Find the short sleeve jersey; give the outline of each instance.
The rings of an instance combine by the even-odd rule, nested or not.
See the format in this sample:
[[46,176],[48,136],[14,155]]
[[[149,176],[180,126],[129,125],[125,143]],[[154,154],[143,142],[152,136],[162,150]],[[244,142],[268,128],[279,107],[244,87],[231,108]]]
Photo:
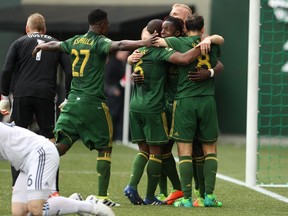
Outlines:
[[167,62],[172,54],[176,51],[170,48],[169,48],[143,47],[139,49],[143,55],[139,62],[134,66],[134,71],[140,71],[144,76],[144,83],[134,85],[130,105],[130,110],[135,112],[150,113],[154,113],[161,112],[165,105],[165,81],[166,73],[168,69],[169,65]]
[[71,85],[71,89],[70,94],[82,96],[87,96],[88,98],[92,98],[96,102],[102,102],[106,100],[104,94],[104,69],[109,51],[112,41],[109,39],[101,35],[97,35],[96,33],[90,31],[83,35],[78,35],[65,41],[61,43],[61,47],[63,51],[70,54],[72,65],[72,73],[73,77]]
[[[176,99],[187,97],[196,96],[215,95],[215,89],[214,78],[207,79],[203,81],[199,82],[195,82],[191,81],[187,78],[189,71],[196,71],[195,67],[200,67],[208,69],[213,68],[217,64],[218,58],[220,54],[220,49],[218,45],[212,44],[210,54],[200,56],[192,63],[184,66],[180,65],[178,67],[179,73],[177,90]],[[178,51],[183,53],[189,50],[197,45],[201,40],[199,36],[189,36],[185,37],[177,37],[179,38],[174,37],[164,38],[168,46]]]

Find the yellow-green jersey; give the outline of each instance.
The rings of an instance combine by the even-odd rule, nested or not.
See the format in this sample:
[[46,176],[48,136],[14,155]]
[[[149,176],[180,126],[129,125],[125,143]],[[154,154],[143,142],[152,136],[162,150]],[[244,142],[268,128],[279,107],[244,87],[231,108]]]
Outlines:
[[64,52],[70,54],[72,65],[73,77],[71,85],[71,89],[70,94],[88,97],[91,102],[91,98],[95,102],[99,102],[106,101],[104,94],[104,69],[106,62],[107,57],[112,41],[104,36],[103,36],[90,31],[83,35],[77,35],[61,43],[61,47]]
[[149,113],[157,113],[162,112],[165,106],[165,78],[169,65],[167,62],[172,54],[176,51],[170,48],[142,47],[139,50],[143,55],[139,62],[134,66],[134,71],[140,71],[144,76],[144,82],[141,84],[136,84],[133,89],[131,98],[130,107],[130,111],[136,112]]
[[[198,96],[213,95],[215,94],[215,87],[214,78],[204,80],[199,82],[195,82],[188,79],[188,75],[189,71],[196,71],[196,67],[200,67],[208,69],[213,68],[217,64],[218,58],[220,54],[220,49],[219,45],[213,44],[211,46],[211,51],[206,55],[199,56],[193,63],[186,65],[179,65],[178,68],[179,73],[177,90],[176,99],[194,96]],[[179,38],[174,37],[164,38],[169,47],[173,48],[175,50],[183,53],[191,49],[197,45],[201,40],[199,36],[188,36],[184,37],[177,37]]]

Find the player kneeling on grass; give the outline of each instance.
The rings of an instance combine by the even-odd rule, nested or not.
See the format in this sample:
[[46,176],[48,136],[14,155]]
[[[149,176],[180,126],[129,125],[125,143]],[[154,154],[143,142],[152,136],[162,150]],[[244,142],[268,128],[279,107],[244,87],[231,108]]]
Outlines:
[[13,189],[12,196],[12,216],[24,216],[28,215],[39,216],[43,216],[73,214],[87,215],[108,216],[113,216],[115,215],[111,209],[97,200],[93,202],[87,201],[81,201],[60,196],[48,198],[49,194],[55,190],[56,173],[59,165],[59,154],[54,144],[44,137],[36,134],[26,129],[10,124],[5,124],[0,121],[0,160],[8,160],[14,168],[21,171]]

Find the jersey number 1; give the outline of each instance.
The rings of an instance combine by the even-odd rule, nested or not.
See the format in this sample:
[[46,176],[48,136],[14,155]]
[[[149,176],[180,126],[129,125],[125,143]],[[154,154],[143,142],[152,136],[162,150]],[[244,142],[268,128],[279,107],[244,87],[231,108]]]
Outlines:
[[[41,59],[42,51],[41,49],[38,53],[37,51],[36,57],[36,61],[40,61]],[[37,43],[40,44],[44,43],[45,41],[38,39],[37,38]]]

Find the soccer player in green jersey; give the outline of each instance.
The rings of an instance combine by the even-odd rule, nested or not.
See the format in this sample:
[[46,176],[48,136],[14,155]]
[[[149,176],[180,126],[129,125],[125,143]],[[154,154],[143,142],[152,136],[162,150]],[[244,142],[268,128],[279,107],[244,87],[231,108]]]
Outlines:
[[[130,200],[134,204],[143,203],[142,199],[139,195],[137,191],[137,187],[144,171],[144,167],[148,161],[149,156],[144,150],[143,152],[139,151],[139,153],[135,157],[133,162],[132,171],[131,177],[127,187],[125,188],[124,193]],[[182,20],[177,18],[172,17],[168,16],[163,22],[161,30],[161,37],[178,36],[184,35],[183,28],[184,24]],[[168,174],[174,189],[181,190],[181,186],[178,174],[176,168],[175,160],[171,153],[165,153],[165,149],[168,144],[164,146],[162,162],[162,166],[164,167],[165,165],[169,166]],[[161,176],[159,180],[160,194],[166,197],[161,200],[157,194],[156,198],[163,202],[167,196],[167,178],[162,167],[161,172]],[[137,76],[135,71],[132,75],[135,85],[144,83],[144,79],[143,74],[141,76]],[[132,59],[135,58],[135,63],[139,62],[143,54],[139,54],[139,50],[137,50],[136,56],[132,54],[129,58],[130,63],[133,64],[134,60]],[[167,65],[167,69],[166,73],[168,79],[168,71],[173,71],[174,66],[172,65]],[[170,120],[168,115],[167,120],[168,130],[170,127]],[[136,77],[141,78],[138,82]],[[135,78],[134,80],[134,75],[136,75]],[[169,89],[168,85],[167,88],[166,89]],[[161,185],[160,180],[162,180]],[[171,82],[174,83],[174,81]]]
[[[165,182],[162,183],[163,179],[166,179],[166,189],[167,187],[167,179],[165,174],[166,172],[168,177],[171,181],[173,188],[172,192],[163,201],[168,204],[172,204],[176,199],[182,197],[183,193],[181,190],[181,186],[178,186],[177,182],[178,176],[176,168],[175,160],[173,156],[172,151],[174,140],[169,138],[169,143],[164,147],[163,154],[162,167],[163,165],[163,171],[159,181],[160,193],[159,197],[161,195],[161,191],[166,192],[163,190]],[[177,92],[178,78],[178,66],[171,64],[167,73],[166,80],[166,114],[168,127],[169,131],[171,128],[172,117],[173,103]],[[192,145],[197,150],[193,152],[193,167],[195,171],[194,173],[195,187],[199,192],[199,187],[203,188],[204,184],[203,175],[203,166],[201,163],[203,159],[203,154],[202,147],[197,138],[195,138],[193,143],[198,143],[198,145]],[[185,36],[184,31],[180,34],[171,34],[170,31],[173,30],[173,22],[181,21],[183,27],[185,23],[180,19],[170,16],[168,16],[164,21],[162,27],[161,37],[164,38],[174,36],[178,37],[181,36]],[[196,73],[194,72],[191,76],[191,80],[194,81],[204,80],[205,79],[210,78],[210,71],[206,69],[202,68]],[[223,70],[223,66],[220,61],[213,69],[217,74]],[[172,9],[172,14],[176,16],[179,15]],[[198,170],[201,181],[198,180],[198,176],[196,170]],[[199,205],[196,199],[195,205]],[[200,146],[197,148],[195,147]]]
[[[183,195],[180,184],[173,155],[171,151],[175,140],[169,139],[169,143],[165,145],[164,144],[162,162],[162,172],[159,181],[160,194],[157,195],[156,198],[168,204],[172,204],[176,199],[182,197]],[[178,66],[171,64],[166,74],[166,111],[168,129],[170,130],[172,119],[172,107],[177,90],[178,80]],[[183,20],[170,16],[169,16],[163,21],[161,36],[163,38],[173,36],[183,36]],[[198,170],[201,181],[197,181],[198,177],[196,170],[194,171],[195,186],[198,190],[200,186],[204,196],[203,188],[204,184],[203,175],[203,153],[201,144],[192,146],[197,149],[192,153],[197,153],[195,161],[193,155],[193,168]],[[139,183],[141,176],[134,173],[138,170],[144,170],[140,168],[146,164],[146,160],[141,160],[142,154],[139,153],[134,159],[139,161],[133,164],[140,166],[138,167],[133,167],[133,177],[130,178],[129,186],[137,189],[137,184]],[[210,78],[210,71],[202,68],[199,71],[191,73],[189,76],[190,80],[195,81],[199,81]],[[139,84],[143,83],[144,79],[142,75],[133,72],[132,77],[134,83]],[[167,179],[165,174],[166,172],[173,186],[173,190],[167,198]],[[130,56],[130,61],[138,62],[141,57],[138,52]],[[221,62],[218,62],[214,69],[216,74],[217,74],[223,70],[223,66]],[[192,204],[200,207],[202,203],[198,203],[198,199]],[[136,190],[134,194],[135,199],[139,198]],[[131,200],[134,196],[130,194]],[[197,139],[193,141],[199,143]],[[143,171],[139,171],[142,176]]]
[[[173,140],[169,139],[168,143],[163,147],[162,157],[162,167],[161,174],[158,185],[159,185],[160,193],[156,197],[164,202],[168,204],[172,204],[174,200],[183,196],[183,192],[181,190],[181,185],[178,173],[176,166],[176,162],[172,153],[172,150],[174,142]],[[166,101],[165,106],[165,110],[167,121],[168,131],[171,127],[172,113],[171,104],[173,104],[174,96],[177,88],[178,78],[178,68],[175,64],[170,64],[167,73],[166,71],[165,92],[165,97]],[[184,35],[184,23],[181,19],[171,16],[169,16],[164,19],[162,26],[161,37],[164,38],[174,36],[179,37]],[[167,185],[167,176],[171,182],[172,188],[172,192],[168,194]]]
[[[175,64],[186,64],[195,60],[200,53],[200,49],[194,49],[182,54],[171,49],[151,47],[149,48],[143,47],[137,50],[144,56],[134,65],[134,71],[139,71],[145,78],[142,84],[134,86],[131,98],[130,107],[130,123],[132,142],[138,144],[139,152],[134,159],[132,167],[132,172],[128,186],[125,188],[124,193],[134,205],[145,204],[157,205],[162,204],[154,195],[159,179],[161,172],[163,151],[164,147],[168,142],[168,130],[165,109],[166,102],[165,93],[165,85],[166,73],[169,66],[166,62],[169,62]],[[147,186],[146,197],[144,201],[142,200],[137,191],[137,186],[141,178],[146,162],[147,164],[147,168],[148,182]],[[153,20],[147,25],[148,32],[151,26],[156,27],[155,21],[159,24],[159,20]],[[176,188],[180,190],[180,181]],[[187,58],[187,53],[190,53],[189,58]],[[160,24],[158,28],[161,28]],[[175,171],[177,175],[176,168]]]
[[[216,153],[216,143],[218,136],[218,123],[215,99],[214,96],[215,92],[214,75],[214,70],[212,69],[217,63],[220,50],[218,45],[212,44],[209,54],[203,55],[190,65],[178,67],[179,71],[179,78],[176,97],[173,108],[173,116],[172,127],[170,133],[170,137],[176,141],[178,146],[179,166],[182,189],[184,193],[184,197],[176,201],[173,205],[177,206],[192,207],[191,199],[192,189],[191,184],[193,175],[192,160],[192,150],[193,140],[196,135],[202,144],[205,157],[204,169],[205,183],[205,196],[204,205],[208,207],[218,207],[223,206],[221,202],[217,201],[214,192],[218,163]],[[185,24],[187,31],[187,37],[159,39],[159,45],[171,47],[177,51],[184,52],[196,46],[201,40],[201,36],[203,32],[204,21],[202,16],[192,15],[186,19]],[[195,67],[204,67],[210,70],[212,78],[203,80],[200,82],[192,82],[186,78],[190,71],[195,71]]]
[[71,90],[68,97],[68,101],[63,108],[54,130],[56,141],[56,145],[60,155],[64,155],[72,146],[76,141],[80,138],[88,149],[98,151],[97,163],[98,181],[98,199],[108,206],[115,206],[119,205],[108,198],[107,193],[110,177],[113,126],[111,118],[104,94],[104,86],[103,75],[107,57],[110,52],[121,50],[134,50],[143,46],[151,46],[154,34],[150,39],[135,41],[124,40],[120,41],[112,41],[105,36],[109,30],[109,22],[105,11],[98,9],[94,9],[89,12],[88,17],[89,29],[87,33],[83,35],[77,35],[63,42],[56,42],[46,43],[36,46],[32,54],[35,56],[38,51],[52,51],[59,50],[70,54],[72,64],[73,78],[71,85]]

